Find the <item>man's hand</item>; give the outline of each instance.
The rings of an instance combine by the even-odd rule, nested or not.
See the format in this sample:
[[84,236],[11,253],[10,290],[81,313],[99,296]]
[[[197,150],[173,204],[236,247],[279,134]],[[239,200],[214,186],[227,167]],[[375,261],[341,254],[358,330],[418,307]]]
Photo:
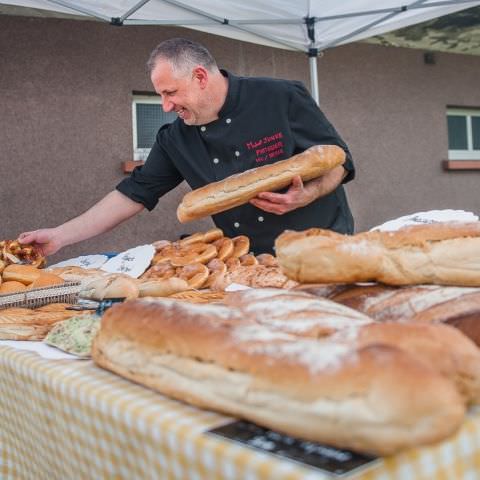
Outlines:
[[330,193],[338,187],[347,173],[343,166],[338,166],[321,176],[304,184],[300,176],[297,176],[292,179],[292,183],[287,191],[283,194],[268,192],[261,192],[253,199],[249,202],[256,207],[273,214],[282,215],[291,211],[305,206],[317,199]]
[[271,192],[262,192],[249,202],[256,207],[273,214],[282,215],[288,212],[304,206],[315,199],[311,197],[311,193],[306,190],[300,176],[297,176],[292,179],[292,183],[287,192],[282,194]]
[[59,239],[57,229],[53,228],[48,228],[29,232],[25,232],[19,235],[18,240],[21,244],[30,244],[37,248],[43,256],[52,255],[62,248],[63,245]]
[[21,244],[32,244],[39,249],[42,254],[46,256],[54,254],[63,247],[88,239],[110,230],[119,224],[143,210],[143,205],[139,203],[135,202],[118,191],[114,190],[108,194],[96,204],[84,213],[77,217],[65,223],[54,228],[43,229],[22,233],[18,239]]

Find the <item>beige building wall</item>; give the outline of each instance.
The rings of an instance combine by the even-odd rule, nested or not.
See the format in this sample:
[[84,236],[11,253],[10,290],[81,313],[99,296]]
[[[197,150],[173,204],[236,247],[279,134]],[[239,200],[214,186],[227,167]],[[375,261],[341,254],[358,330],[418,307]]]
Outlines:
[[[168,27],[115,27],[91,21],[0,16],[0,238],[14,238],[22,231],[57,225],[81,213],[112,189],[122,179],[121,162],[132,158],[131,92],[152,92],[144,65],[152,48],[167,37],[184,36],[201,42],[209,48],[221,66],[237,74],[271,76],[302,80],[308,85],[308,61],[305,55],[231,40],[185,29]],[[327,51],[318,61],[321,107],[350,146],[357,168],[357,178],[347,189],[358,232],[394,217],[417,211],[438,208],[456,208],[480,212],[479,172],[443,172],[440,162],[447,158],[447,137],[445,111],[447,105],[480,107],[478,80],[480,56],[436,53],[436,65],[424,65],[422,51],[363,44],[352,44]],[[209,220],[183,225],[176,222],[175,208],[187,188],[184,184],[161,200],[155,212],[145,212],[109,233],[63,250],[52,261],[80,254],[116,251],[162,238],[173,238],[211,225]]]

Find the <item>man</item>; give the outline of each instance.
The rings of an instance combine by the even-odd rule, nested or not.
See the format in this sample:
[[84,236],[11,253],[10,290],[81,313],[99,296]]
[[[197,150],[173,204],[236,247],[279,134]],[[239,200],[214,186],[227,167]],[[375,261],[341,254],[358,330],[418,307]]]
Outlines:
[[178,120],[160,129],[145,165],[135,169],[133,173],[87,212],[57,227],[22,233],[18,239],[23,243],[34,243],[46,255],[53,254],[64,246],[84,240],[109,230],[146,208],[152,211],[159,198],[184,180],[194,189],[243,171],[288,158],[316,144],[334,144],[343,148],[347,155],[347,162],[318,178],[303,184],[300,177],[294,178],[290,187],[283,192],[263,192],[247,204],[213,216],[214,223],[228,236],[248,235],[255,253],[271,251],[276,237],[285,229],[302,230],[314,226],[346,233],[353,233],[353,221],[342,184],[354,178],[355,171],[348,148],[325,117],[301,83],[275,79],[238,77],[219,69],[207,49],[197,43],[184,39],[171,39],[161,43],[152,53],[147,64],[155,91],[161,96],[164,111],[177,113]]

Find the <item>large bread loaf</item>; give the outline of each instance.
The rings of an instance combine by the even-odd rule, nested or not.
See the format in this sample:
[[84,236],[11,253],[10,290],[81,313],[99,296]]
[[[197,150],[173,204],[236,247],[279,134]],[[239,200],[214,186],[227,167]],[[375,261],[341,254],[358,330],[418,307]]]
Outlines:
[[378,323],[371,324],[338,331],[331,339],[339,342],[344,341],[352,344],[359,348],[375,344],[381,344],[399,348],[421,361],[433,369],[441,373],[454,382],[467,403],[480,405],[480,350],[471,340],[456,329],[447,325],[420,324]]
[[472,287],[458,287],[431,285],[422,285],[397,288],[374,284],[370,285],[353,285],[302,285],[298,287],[299,291],[308,292],[337,302],[357,310],[380,322],[404,322],[443,323],[456,327],[480,347],[480,289]]
[[321,338],[332,334],[341,329],[369,324],[373,322],[369,317],[355,310],[331,301],[319,298],[311,294],[298,291],[287,291],[282,289],[262,288],[229,293],[224,301],[227,305],[237,308],[247,318],[251,318],[257,323],[279,331],[305,337]]
[[303,232],[285,232],[277,238],[275,243],[276,253],[280,265],[287,276],[302,283],[348,283],[376,281],[392,285],[435,284],[466,286],[480,286],[480,222],[473,223],[453,223],[422,225],[407,227],[395,232],[366,232],[351,236],[320,229],[310,229]]
[[453,433],[458,427],[464,415],[464,403],[452,382],[417,358],[395,347],[376,343],[359,347],[348,342],[300,337],[255,321],[253,316],[248,317],[238,308],[216,305],[190,305],[168,300],[134,300],[114,307],[103,317],[101,329],[93,344],[93,359],[101,366],[177,399],[244,418],[295,436],[340,447],[378,454],[391,454],[403,448],[438,441]]
[[[447,325],[422,324],[376,323],[370,317],[338,303],[337,299],[349,293],[351,289],[342,291],[338,285],[336,295],[330,292],[336,302],[323,298],[316,298],[307,292],[298,290],[288,291],[277,289],[246,290],[228,294],[224,302],[239,309],[244,316],[275,330],[311,338],[329,338],[338,342],[345,342],[357,348],[363,347],[373,344],[382,344],[400,348],[421,360],[433,369],[442,373],[454,382],[468,403],[480,404],[480,349],[466,336],[454,328]],[[383,287],[383,291],[399,291],[396,289]],[[434,287],[459,290],[455,287]],[[381,320],[388,320],[388,313]],[[351,295],[348,300],[354,300]],[[429,303],[426,298],[424,304]]]
[[183,223],[227,210],[246,203],[261,192],[278,190],[291,184],[293,177],[301,176],[303,180],[307,181],[322,175],[345,162],[346,155],[343,149],[334,145],[319,145],[311,147],[305,151],[288,159],[242,172],[242,173],[230,176],[220,181],[212,183],[188,193],[184,197],[177,210],[177,218]]

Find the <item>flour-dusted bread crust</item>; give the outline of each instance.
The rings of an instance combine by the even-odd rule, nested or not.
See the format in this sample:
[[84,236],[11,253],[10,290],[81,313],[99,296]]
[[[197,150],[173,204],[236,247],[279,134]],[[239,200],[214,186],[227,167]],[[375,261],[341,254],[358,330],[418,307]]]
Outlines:
[[212,183],[188,193],[184,197],[177,210],[177,218],[183,223],[227,210],[246,203],[260,192],[277,190],[288,186],[295,176],[301,176],[303,180],[307,181],[322,175],[345,162],[346,155],[343,149],[334,145],[316,145],[288,159],[279,161],[273,164],[263,166],[230,176],[223,180]]
[[304,284],[297,287],[299,292],[308,292],[334,301],[357,310],[380,322],[403,322],[444,323],[455,327],[480,347],[480,287],[463,287],[432,285],[422,285],[402,287],[391,287],[377,284],[361,285],[353,284],[349,285],[343,284]]
[[369,317],[355,310],[334,302],[296,291],[287,291],[282,289],[268,288],[253,289],[229,293],[223,300],[224,304],[238,308],[246,318],[252,318],[258,323],[279,331],[305,337],[320,338],[328,336],[344,328],[365,325],[373,322]]
[[447,377],[455,384],[467,403],[480,405],[480,350],[469,338],[453,327],[447,325],[421,324],[410,323],[406,324],[394,323],[372,323],[367,325],[340,330],[332,336],[332,340],[350,342],[358,348],[374,344],[381,344],[399,348]]
[[310,229],[303,232],[285,232],[276,239],[276,254],[280,265],[287,276],[302,283],[347,283],[376,281],[392,285],[435,284],[466,286],[480,286],[480,222],[461,224],[463,223],[450,223],[424,225],[407,227],[395,232],[366,232],[351,236],[344,235],[321,229]]
[[[455,328],[445,325],[407,323],[375,323],[371,317],[337,302],[338,297],[345,297],[348,290],[341,290],[338,285],[335,292],[332,288],[329,293],[334,296],[335,302],[327,299],[313,296],[305,291],[297,290],[286,291],[279,289],[254,289],[231,293],[224,299],[224,303],[238,308],[245,316],[276,330],[300,336],[321,339],[328,337],[338,342],[346,342],[355,347],[363,347],[373,344],[381,344],[399,348],[418,358],[453,381],[468,403],[480,404],[480,349],[466,336]],[[417,308],[428,305],[434,300],[426,294],[423,302],[421,297],[405,302],[405,307]],[[386,292],[417,289],[420,287],[396,289],[377,286]],[[431,287],[437,289],[476,291],[480,289],[461,289],[457,287]],[[390,309],[386,306],[381,320],[388,321]],[[374,289],[376,286],[359,286],[358,290]],[[364,306],[371,304],[371,298],[366,298]],[[445,298],[455,298],[454,291]],[[430,287],[423,287],[428,294]],[[394,318],[398,321],[402,318],[398,315]]]
[[290,334],[258,323],[235,308],[221,305],[193,305],[166,299],[158,300],[132,300],[110,309],[103,318],[100,331],[94,341],[93,358],[96,363],[125,377],[180,400],[241,417],[295,436],[344,448],[384,455],[409,447],[439,441],[456,431],[462,421],[465,409],[464,402],[451,381],[419,360],[398,348],[376,344],[360,347],[344,341],[322,341]]

